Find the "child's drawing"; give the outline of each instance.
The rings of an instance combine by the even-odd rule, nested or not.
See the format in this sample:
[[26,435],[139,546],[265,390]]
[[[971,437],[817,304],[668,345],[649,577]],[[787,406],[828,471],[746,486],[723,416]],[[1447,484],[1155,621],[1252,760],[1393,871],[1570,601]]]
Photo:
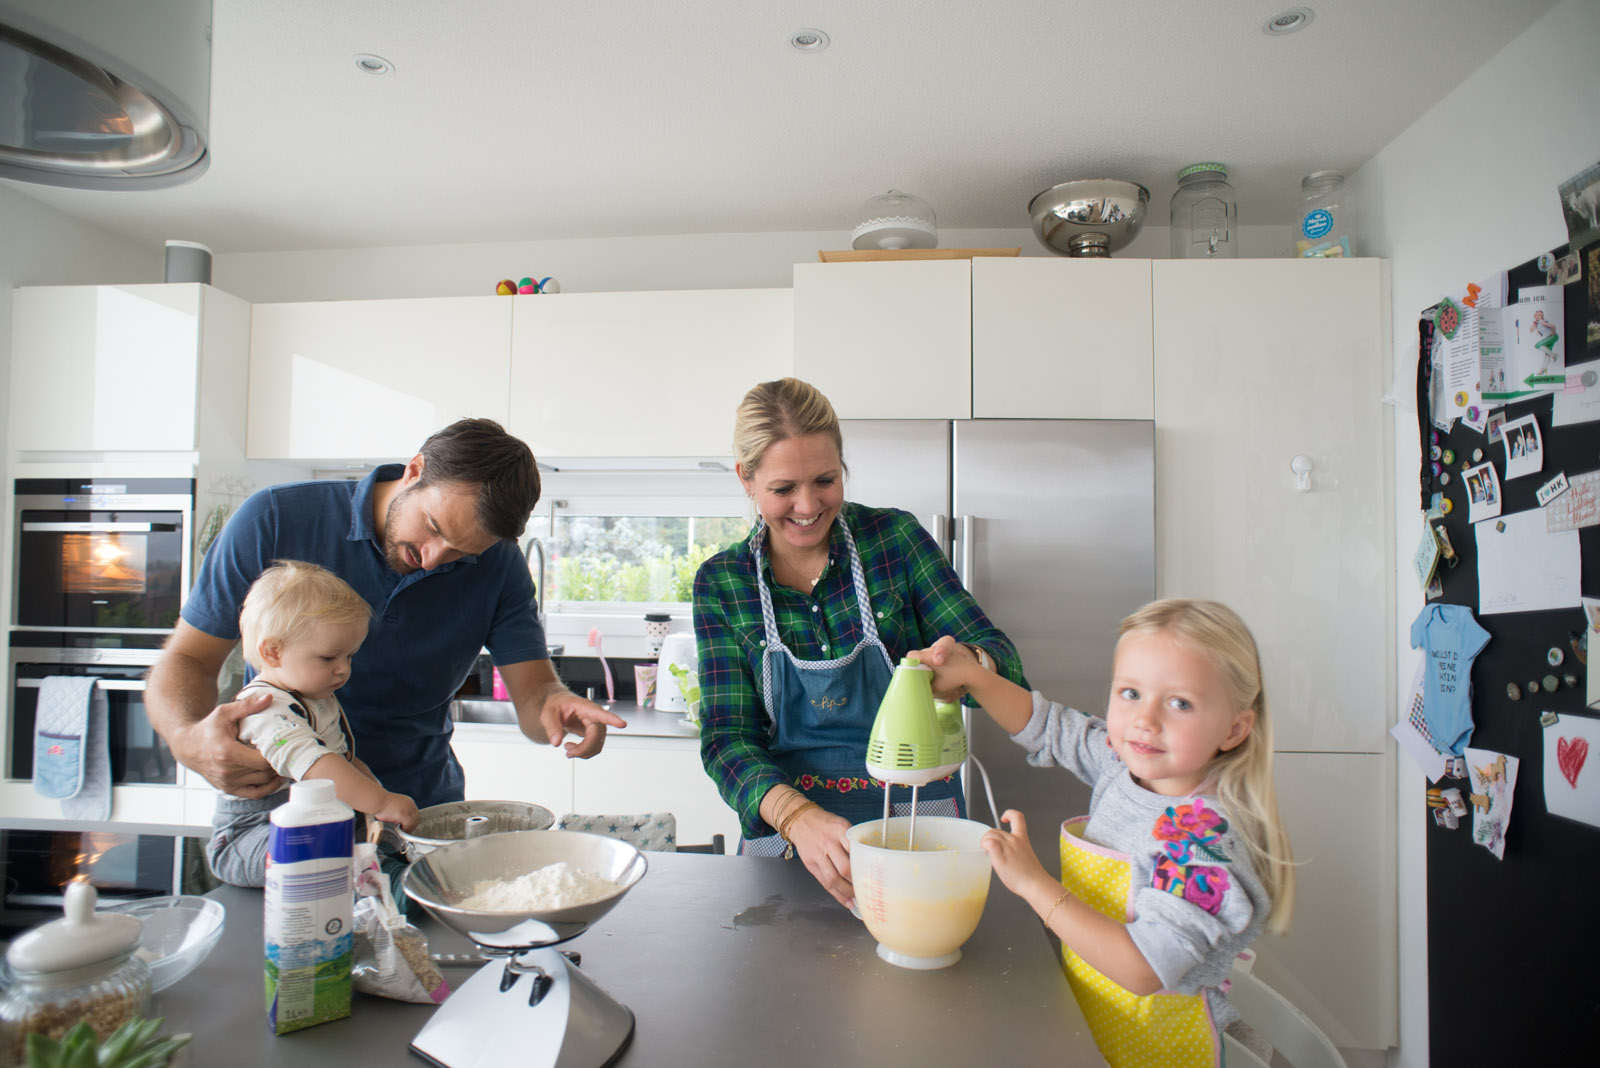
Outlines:
[[1503,859],[1506,833],[1512,806],[1512,798],[1519,762],[1517,758],[1486,750],[1468,748],[1465,753],[1471,787],[1470,797],[1473,820],[1473,840],[1489,849],[1499,859]]
[[1561,712],[1556,722],[1543,730],[1544,790],[1547,812],[1600,827],[1600,719]]

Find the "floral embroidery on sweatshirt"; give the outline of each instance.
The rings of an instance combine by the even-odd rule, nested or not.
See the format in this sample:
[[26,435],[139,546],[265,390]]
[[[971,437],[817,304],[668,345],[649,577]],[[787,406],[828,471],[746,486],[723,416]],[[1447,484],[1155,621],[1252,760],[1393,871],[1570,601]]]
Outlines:
[[1207,808],[1203,799],[1196,796],[1191,803],[1168,807],[1157,820],[1151,833],[1162,845],[1162,852],[1157,855],[1151,882],[1154,888],[1182,898],[1216,915],[1220,910],[1223,899],[1231,881],[1226,870],[1214,865],[1227,863],[1231,860],[1221,844],[1229,826],[1220,813]]

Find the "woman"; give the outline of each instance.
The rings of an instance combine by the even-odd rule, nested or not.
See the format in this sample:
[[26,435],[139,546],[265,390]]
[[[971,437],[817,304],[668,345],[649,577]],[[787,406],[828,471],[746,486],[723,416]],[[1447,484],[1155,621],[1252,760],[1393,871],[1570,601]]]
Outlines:
[[[851,824],[882,817],[883,787],[865,773],[865,753],[870,729],[898,658],[948,635],[969,645],[983,666],[1025,686],[1018,653],[962,586],[937,545],[908,512],[846,503],[840,425],[828,399],[807,383],[790,378],[760,384],[747,394],[738,411],[734,439],[737,473],[760,517],[748,539],[708,559],[697,572],[693,600],[702,693],[702,760],[741,822],[741,855],[799,856],[825,889],[847,907],[853,902],[846,833]],[[918,813],[964,815],[959,775],[920,788]],[[909,813],[909,792],[901,787],[896,813]]]

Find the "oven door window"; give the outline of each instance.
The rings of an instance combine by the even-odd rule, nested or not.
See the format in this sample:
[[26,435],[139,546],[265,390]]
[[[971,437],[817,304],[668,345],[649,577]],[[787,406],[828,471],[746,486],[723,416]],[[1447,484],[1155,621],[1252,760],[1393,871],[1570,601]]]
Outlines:
[[170,629],[176,625],[181,602],[184,531],[181,513],[168,512],[115,512],[23,511],[21,518],[17,604],[17,621],[21,626]]
[[176,784],[178,765],[163,740],[155,733],[147,717],[144,702],[143,668],[89,667],[61,665],[18,664],[14,685],[10,776],[16,780],[32,780],[33,771],[34,737],[40,680],[46,675],[95,675],[101,679],[108,706],[108,738],[112,781],[116,784]]

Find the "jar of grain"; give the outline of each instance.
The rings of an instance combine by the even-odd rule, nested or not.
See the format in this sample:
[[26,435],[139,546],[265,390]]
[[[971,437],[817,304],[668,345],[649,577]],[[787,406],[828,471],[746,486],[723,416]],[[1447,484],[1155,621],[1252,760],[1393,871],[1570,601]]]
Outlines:
[[97,893],[89,883],[75,880],[66,887],[63,916],[17,938],[5,955],[13,982],[0,1000],[0,1054],[6,1067],[26,1065],[26,1035],[37,1033],[57,1040],[81,1019],[87,1019],[102,1041],[126,1020],[146,1012],[151,992],[150,968],[138,954],[143,926],[135,916],[96,912]]

